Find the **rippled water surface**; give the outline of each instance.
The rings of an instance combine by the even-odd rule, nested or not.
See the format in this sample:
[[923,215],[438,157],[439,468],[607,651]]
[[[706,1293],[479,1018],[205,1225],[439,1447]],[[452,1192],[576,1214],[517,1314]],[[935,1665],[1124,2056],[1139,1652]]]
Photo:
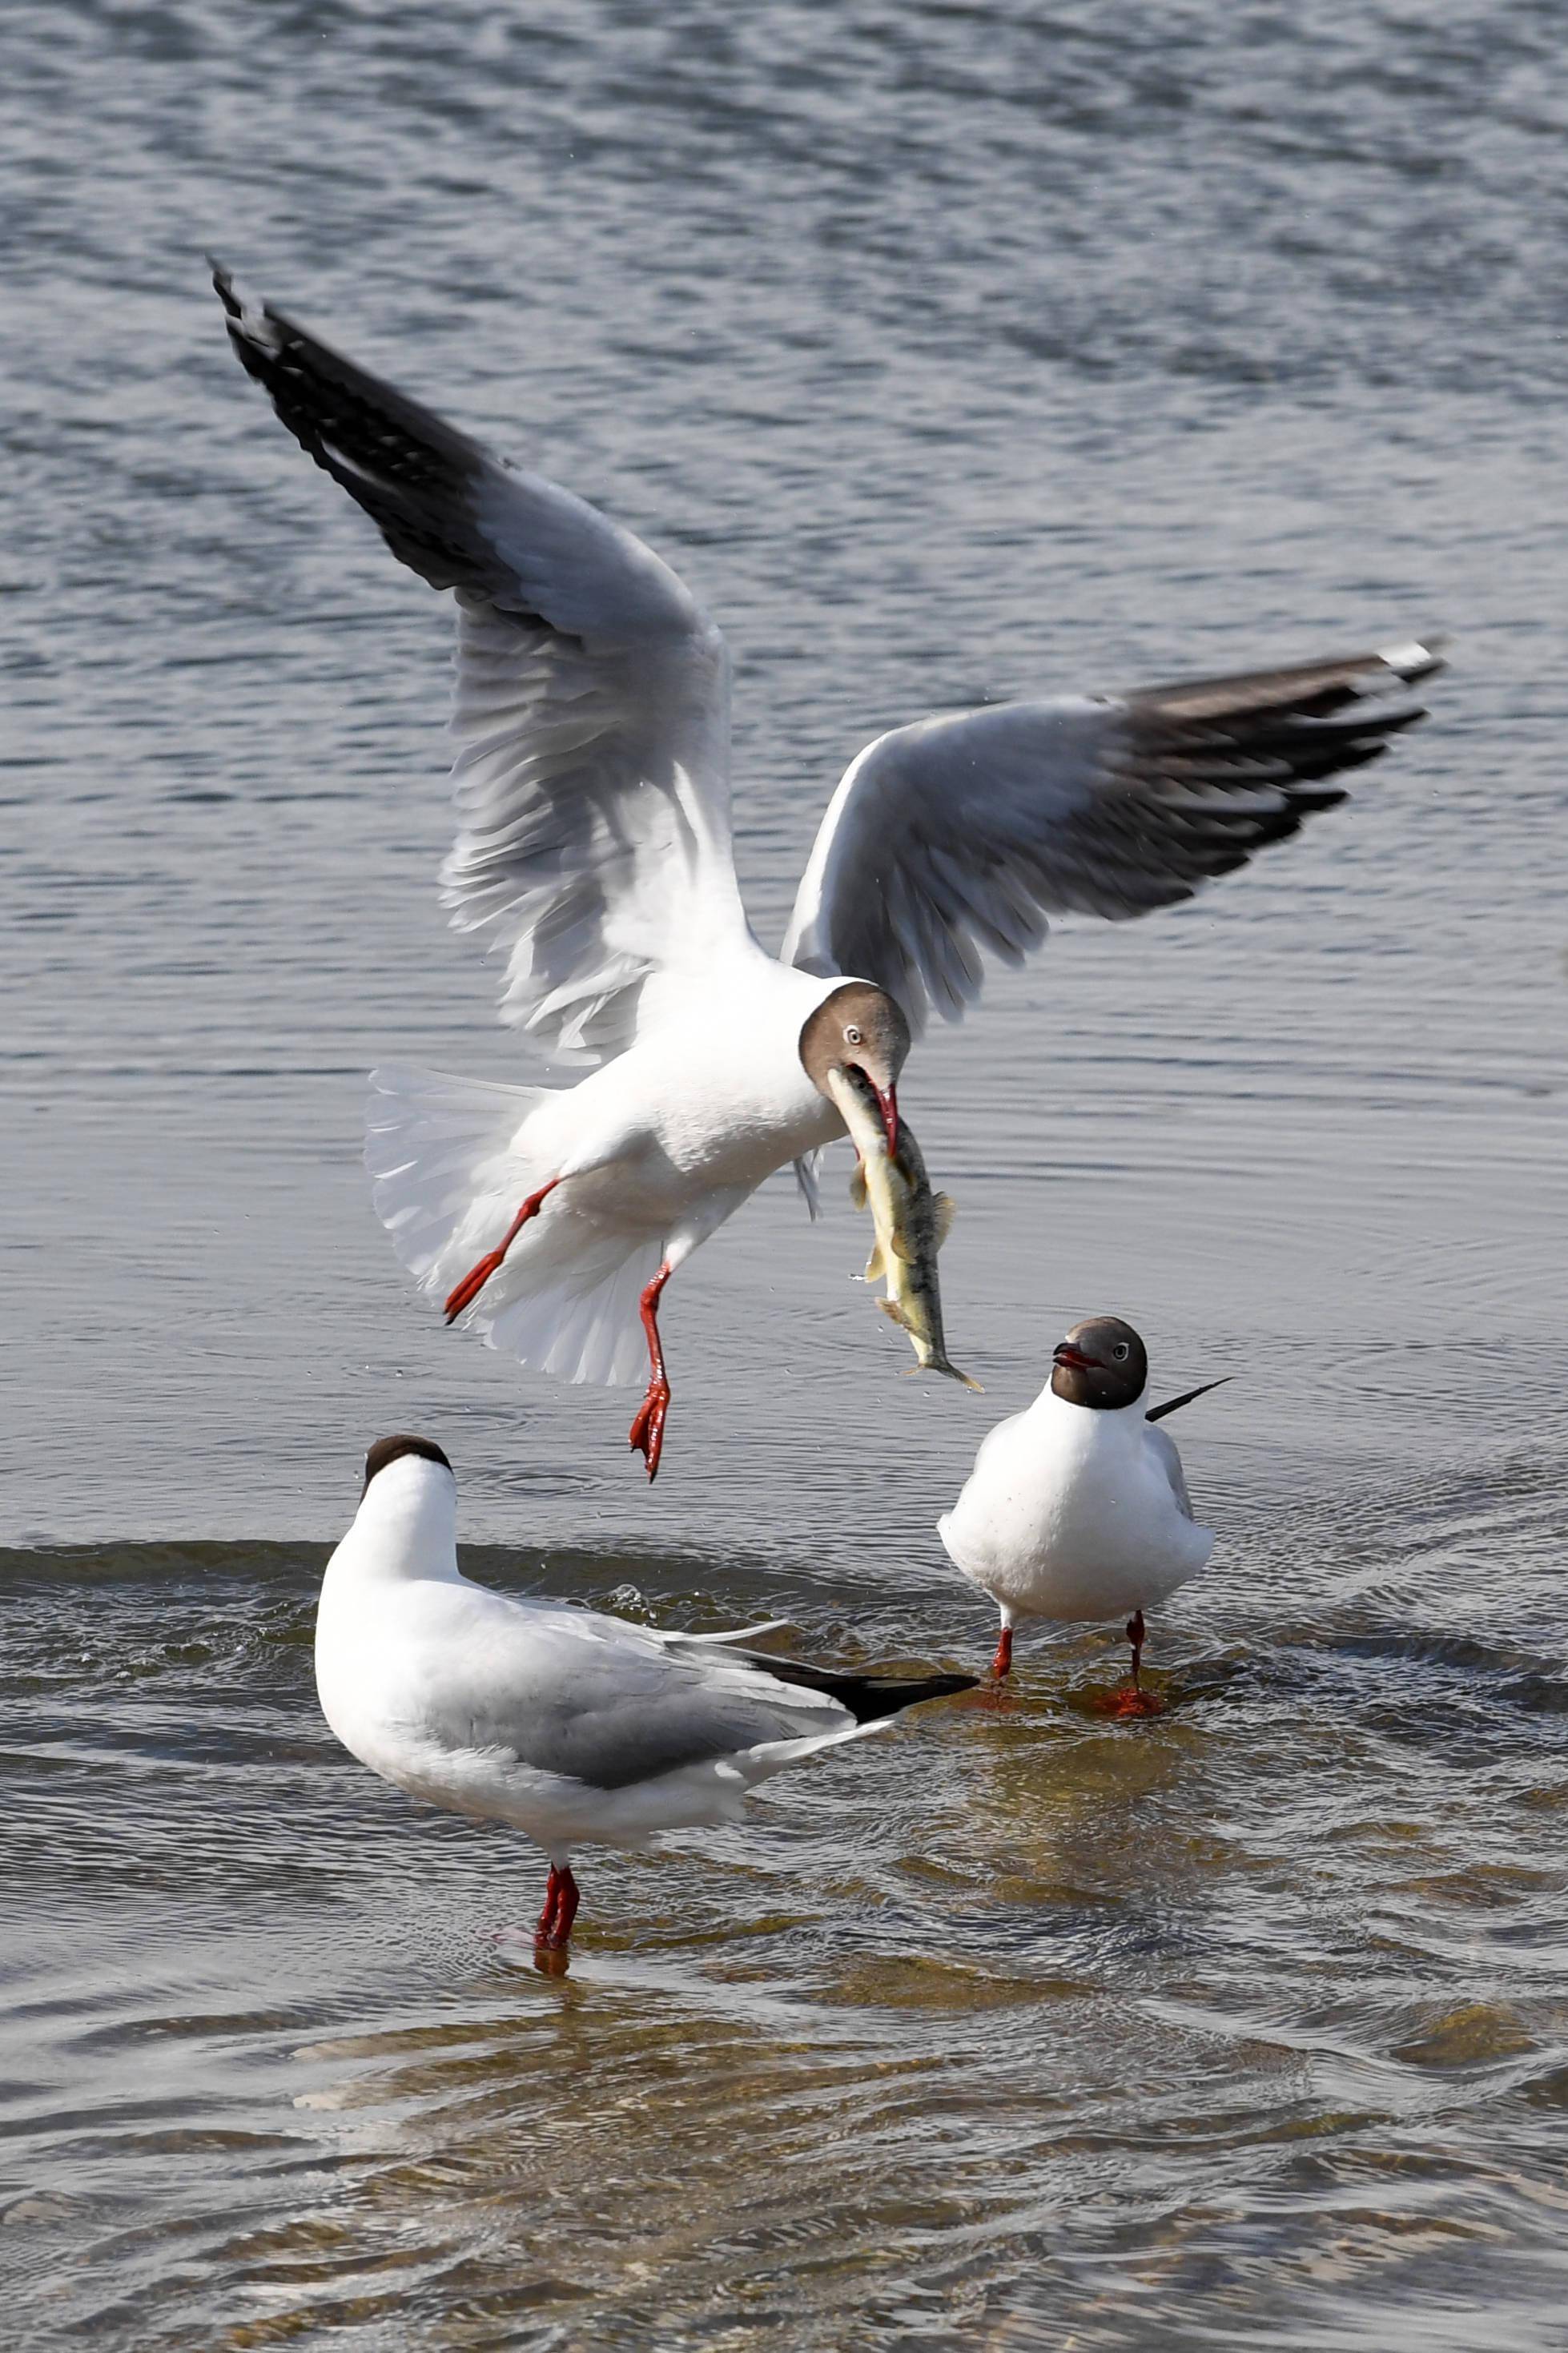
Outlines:
[[[1560,11],[1512,0],[1453,12],[1394,5],[679,5],[54,4],[10,8],[0,34],[6,475],[0,923],[0,2275],[13,2341],[37,2348],[1536,2348],[1561,2346],[1568,2216],[1563,1336],[1564,76]],[[864,1251],[836,1168],[815,1230],[781,1178],[691,1264],[667,1303],[677,1402],[658,1489],[626,1453],[626,1394],[556,1389],[450,1333],[413,1300],[368,1210],[358,1157],[363,1071],[383,1054],[514,1075],[485,971],[441,923],[446,617],[285,438],[229,359],[199,259],[205,246],[328,333],[640,529],[720,615],[737,657],[738,850],[760,926],[775,938],[831,784],[872,732],[930,708],[1454,630],[1432,717],[1329,818],[1183,909],[1116,931],[1076,923],[915,1061],[903,1098],[962,1218],[943,1261],[951,1344],[988,1395],[901,1379],[901,1346],[845,1280]],[[1108,1725],[1091,1704],[1121,1667],[1112,1629],[1030,1641],[1013,1705],[947,1704],[770,1791],[745,1826],[641,1858],[591,1855],[572,1975],[540,1978],[494,1932],[538,1909],[540,1863],[521,1841],[416,1809],[333,1748],[310,1687],[312,1597],[369,1437],[412,1423],[450,1450],[479,1574],[694,1625],[784,1613],[803,1649],[978,1663],[993,1630],[931,1535],[990,1420],[1026,1398],[1064,1323],[1101,1307],[1136,1320],[1166,1388],[1235,1375],[1180,1425],[1215,1561],[1153,1630],[1166,1717]]]

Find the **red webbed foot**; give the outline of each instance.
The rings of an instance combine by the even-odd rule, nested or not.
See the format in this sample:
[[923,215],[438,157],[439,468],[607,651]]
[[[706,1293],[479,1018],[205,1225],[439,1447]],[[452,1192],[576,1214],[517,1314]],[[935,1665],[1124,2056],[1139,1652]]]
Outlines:
[[661,1293],[674,1268],[667,1258],[644,1290],[640,1301],[640,1314],[648,1347],[649,1378],[644,1400],[630,1428],[629,1446],[644,1454],[649,1482],[657,1476],[661,1454],[665,1423],[671,1397],[658,1326],[658,1308]]
[[1100,1704],[1100,1713],[1121,1719],[1156,1715],[1165,1712],[1165,1703],[1141,1683],[1142,1659],[1146,1639],[1146,1626],[1142,1609],[1135,1610],[1124,1630],[1131,1650],[1131,1670],[1129,1683],[1105,1697]]
[[645,1457],[647,1477],[650,1482],[657,1476],[661,1455],[665,1424],[672,1393],[668,1380],[660,1377],[650,1381],[645,1398],[631,1425],[628,1441],[632,1450],[641,1451]]
[[1166,1703],[1142,1683],[1122,1685],[1096,1701],[1097,1712],[1115,1719],[1130,1719],[1158,1715],[1166,1712]]

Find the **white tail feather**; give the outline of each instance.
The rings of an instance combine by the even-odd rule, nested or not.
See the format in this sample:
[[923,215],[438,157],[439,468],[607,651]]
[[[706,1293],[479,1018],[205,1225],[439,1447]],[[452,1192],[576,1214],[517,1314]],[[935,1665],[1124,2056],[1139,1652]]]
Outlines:
[[[418,1068],[385,1068],[371,1074],[365,1154],[376,1209],[401,1260],[426,1293],[443,1299],[480,1256],[499,1244],[521,1201],[557,1174],[528,1134],[541,1109],[557,1100],[556,1091],[471,1081]],[[465,1320],[487,1341],[529,1366],[570,1382],[620,1383],[638,1380],[647,1367],[638,1311],[639,1295],[660,1262],[659,1242],[619,1232],[564,1208],[564,1190],[524,1228]]]

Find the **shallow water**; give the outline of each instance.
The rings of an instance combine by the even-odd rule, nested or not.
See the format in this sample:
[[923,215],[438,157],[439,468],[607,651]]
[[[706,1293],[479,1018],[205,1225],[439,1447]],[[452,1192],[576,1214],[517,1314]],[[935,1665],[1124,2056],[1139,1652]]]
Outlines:
[[[13,8],[2,34],[8,434],[0,1151],[7,1327],[0,1361],[0,2274],[28,2347],[489,2346],[1527,2348],[1561,2343],[1568,2063],[1563,1525],[1562,436],[1565,95],[1555,12],[1184,6],[557,7],[100,5]],[[627,1394],[555,1389],[442,1328],[414,1302],[368,1210],[357,1161],[363,1071],[381,1055],[515,1075],[486,973],[439,917],[446,620],[289,442],[229,359],[198,259],[209,244],[275,300],[644,531],[721,616],[737,656],[737,838],[752,907],[774,937],[832,781],[880,726],[981,696],[1137,681],[1450,627],[1459,640],[1433,714],[1335,815],[1186,907],[1120,930],[1074,923],[910,1069],[905,1106],[962,1216],[943,1261],[950,1345],[988,1395],[902,1378],[902,1345],[845,1279],[864,1253],[837,1166],[815,1230],[781,1178],[691,1264],[666,1310],[677,1399],[657,1490],[625,1451]],[[493,1934],[538,1908],[538,1861],[519,1842],[414,1809],[332,1748],[310,1690],[311,1597],[371,1436],[413,1424],[449,1448],[481,1573],[698,1625],[783,1611],[817,1650],[976,1662],[993,1630],[930,1534],[987,1426],[1027,1398],[1065,1322],[1105,1307],[1139,1323],[1163,1390],[1235,1374],[1179,1425],[1215,1562],[1153,1630],[1168,1716],[1108,1726],[1089,1704],[1121,1666],[1110,1629],[1033,1643],[1011,1708],[948,1705],[773,1789],[745,1827],[643,1859],[593,1855],[571,1977],[542,1979]]]

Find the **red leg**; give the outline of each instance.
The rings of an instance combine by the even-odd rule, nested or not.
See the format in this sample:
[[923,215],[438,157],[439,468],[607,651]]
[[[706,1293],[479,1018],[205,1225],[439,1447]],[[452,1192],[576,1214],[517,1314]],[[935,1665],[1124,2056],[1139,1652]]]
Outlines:
[[560,1876],[560,1894],[552,1940],[556,1947],[563,1949],[568,1945],[580,1903],[580,1892],[571,1870],[569,1866],[563,1868]]
[[558,1868],[552,1864],[549,1875],[544,1906],[536,1927],[536,1945],[549,1950],[562,1950],[567,1946],[580,1901],[580,1894],[569,1866]]
[[992,1664],[992,1673],[999,1680],[1005,1678],[1010,1672],[1012,1661],[1013,1630],[1010,1626],[1004,1625],[1000,1630],[997,1645]]
[[1121,1717],[1152,1715],[1164,1712],[1164,1702],[1141,1684],[1141,1665],[1146,1633],[1143,1613],[1140,1608],[1127,1623],[1125,1632],[1131,1648],[1131,1670],[1130,1681],[1107,1697],[1101,1704],[1106,1713]]
[[561,1873],[552,1863],[548,1875],[544,1904],[536,1925],[535,1938],[536,1944],[547,1947],[552,1945],[561,1901]]
[[671,1395],[665,1366],[657,1319],[659,1296],[673,1270],[667,1261],[641,1293],[640,1312],[649,1351],[650,1373],[644,1401],[634,1419],[629,1433],[629,1447],[644,1453],[650,1482],[657,1474],[661,1455],[664,1427]]
[[523,1226],[534,1216],[561,1179],[553,1178],[525,1199],[500,1246],[481,1258],[449,1293],[445,1303],[445,1318],[449,1324],[471,1303],[501,1265],[510,1248]]

